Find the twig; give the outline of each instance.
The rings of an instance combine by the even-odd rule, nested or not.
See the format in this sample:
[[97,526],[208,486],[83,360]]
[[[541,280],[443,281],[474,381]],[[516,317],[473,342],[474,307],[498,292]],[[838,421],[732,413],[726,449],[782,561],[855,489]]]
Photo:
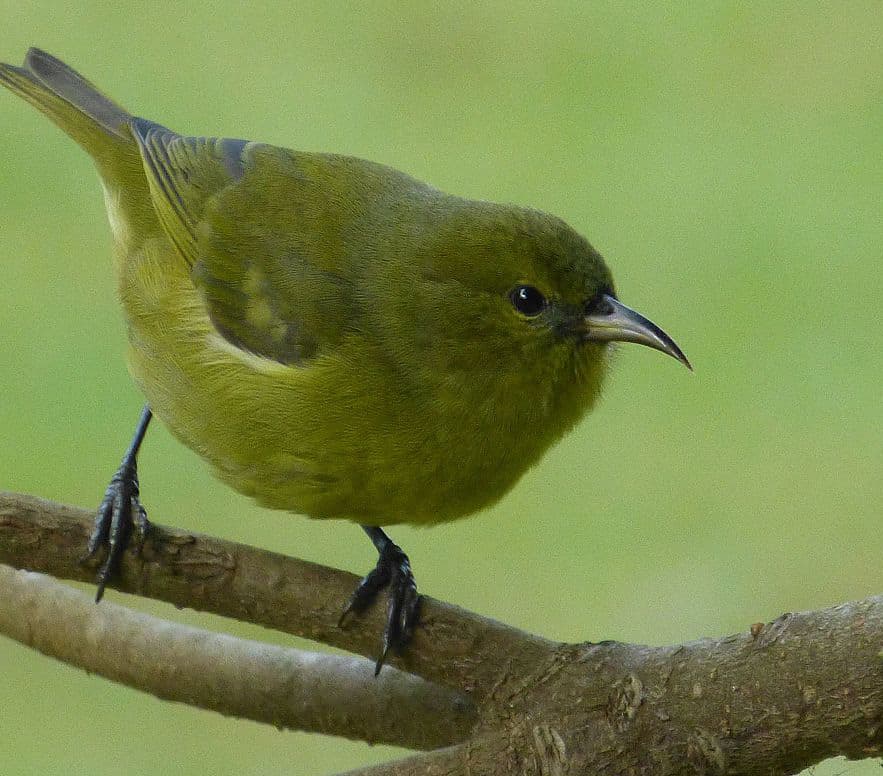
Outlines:
[[0,632],[47,655],[121,683],[166,699],[286,728],[304,730],[417,749],[434,749],[466,738],[475,722],[474,708],[456,694],[392,668],[375,680],[372,662],[363,659],[305,652],[238,638],[173,623],[105,601],[97,606],[92,598],[49,577],[0,565]]

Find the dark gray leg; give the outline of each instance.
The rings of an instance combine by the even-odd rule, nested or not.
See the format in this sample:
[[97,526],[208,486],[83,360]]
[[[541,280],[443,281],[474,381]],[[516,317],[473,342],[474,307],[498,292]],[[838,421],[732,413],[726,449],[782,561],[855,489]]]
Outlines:
[[379,673],[391,649],[400,652],[410,641],[419,618],[420,599],[407,555],[385,533],[381,528],[372,526],[361,526],[377,549],[379,557],[376,566],[360,583],[347,605],[341,618],[341,624],[350,613],[361,613],[371,605],[381,590],[388,587],[387,618],[383,636],[381,653],[376,663],[375,676]]
[[86,559],[93,557],[103,544],[108,546],[107,556],[97,572],[96,602],[101,600],[107,583],[118,570],[121,559],[129,544],[133,526],[137,533],[136,549],[139,553],[149,528],[146,512],[140,502],[136,458],[152,416],[149,406],[145,405],[140,416],[136,431],[117,471],[111,480],[98,509],[93,530],[88,543]]

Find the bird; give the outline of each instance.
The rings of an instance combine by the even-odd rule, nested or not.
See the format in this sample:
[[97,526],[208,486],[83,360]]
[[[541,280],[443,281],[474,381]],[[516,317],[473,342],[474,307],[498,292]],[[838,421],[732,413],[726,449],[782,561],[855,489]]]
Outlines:
[[408,556],[383,529],[400,523],[429,525],[475,514],[493,504],[594,406],[609,368],[611,347],[620,342],[642,343],[692,367],[672,337],[619,300],[605,259],[587,240],[559,218],[536,209],[452,196],[393,168],[351,156],[299,151],[238,139],[183,135],[126,111],[63,61],[32,47],[21,66],[0,64],[0,83],[46,115],[92,157],[100,179],[112,237],[117,288],[126,324],[130,373],[146,399],[132,440],[98,507],[87,556],[98,557],[96,601],[117,573],[126,547],[141,546],[150,529],[138,479],[137,456],[154,414],[180,441],[207,461],[220,480],[266,507],[320,519],[345,519],[361,526],[377,550],[377,562],[342,608],[341,625],[365,611],[386,590],[387,612],[374,672],[409,644],[419,620],[420,599]]

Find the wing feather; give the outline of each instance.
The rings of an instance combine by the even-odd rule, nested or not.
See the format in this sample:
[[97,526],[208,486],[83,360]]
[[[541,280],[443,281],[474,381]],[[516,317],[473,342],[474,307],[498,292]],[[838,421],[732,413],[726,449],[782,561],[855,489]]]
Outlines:
[[131,126],[141,153],[156,213],[165,232],[191,269],[192,279],[201,292],[209,315],[218,332],[235,347],[287,364],[300,364],[335,344],[342,336],[352,312],[352,289],[328,268],[333,241],[317,227],[315,190],[299,168],[295,153],[241,140],[182,136],[162,126],[142,119],[133,119]]

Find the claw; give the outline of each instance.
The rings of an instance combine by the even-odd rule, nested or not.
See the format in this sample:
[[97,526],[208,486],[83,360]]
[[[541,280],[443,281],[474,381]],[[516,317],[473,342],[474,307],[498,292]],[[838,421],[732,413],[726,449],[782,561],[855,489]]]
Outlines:
[[107,546],[107,553],[96,574],[96,603],[102,599],[108,581],[118,572],[122,557],[130,543],[133,526],[137,534],[133,550],[140,555],[150,526],[146,512],[139,500],[140,493],[137,472],[137,455],[152,417],[150,406],[144,406],[135,433],[118,469],[112,478],[97,510],[93,530],[89,538],[85,555],[81,559],[82,564],[95,557],[103,546]]
[[360,614],[372,604],[382,589],[388,588],[387,612],[380,653],[375,666],[375,676],[378,675],[390,652],[400,653],[410,641],[419,618],[420,599],[407,555],[379,529],[366,529],[379,550],[377,565],[361,582],[352,595],[338,622],[341,627],[352,614]]
[[135,460],[126,458],[111,480],[96,514],[95,523],[87,545],[87,551],[82,560],[87,561],[93,558],[103,545],[107,547],[107,553],[96,574],[96,603],[102,599],[107,584],[118,571],[124,553],[129,545],[133,526],[137,534],[134,550],[140,555],[149,527],[146,512],[139,500],[139,487]]

